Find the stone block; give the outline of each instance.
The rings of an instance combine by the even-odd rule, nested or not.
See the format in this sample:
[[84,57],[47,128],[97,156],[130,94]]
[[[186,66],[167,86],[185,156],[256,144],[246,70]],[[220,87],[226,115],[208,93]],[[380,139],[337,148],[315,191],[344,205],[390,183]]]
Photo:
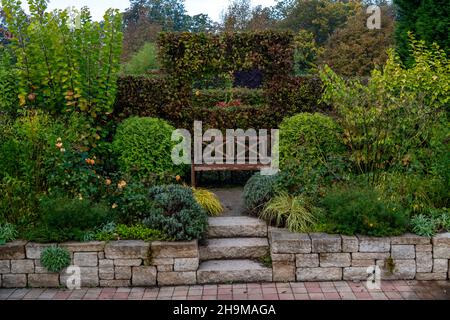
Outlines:
[[415,246],[413,245],[392,245],[391,248],[391,255],[393,259],[415,259]]
[[416,253],[419,252],[432,252],[433,247],[432,246],[431,244],[426,244],[428,245],[416,245]]
[[416,261],[412,259],[408,260],[393,260],[394,266],[392,271],[385,261],[377,261],[377,265],[381,268],[381,280],[411,280],[415,278],[416,272]]
[[272,253],[271,256],[271,260],[277,262],[295,262],[295,254],[278,254]]
[[447,278],[447,273],[416,273],[416,278],[414,279],[421,281],[429,281],[446,280]]
[[447,273],[448,269],[448,265],[449,263],[447,259],[433,259],[433,273]]
[[57,245],[55,244],[43,244],[33,243],[29,242],[31,243],[27,243],[25,247],[26,254],[26,258],[29,259],[40,259],[41,255],[41,252],[46,248]]
[[101,280],[99,281],[100,287],[129,287],[131,283],[130,280]]
[[444,233],[438,234],[432,238],[432,244],[435,245],[450,245],[450,232],[446,232],[448,233]]
[[360,243],[359,246],[359,252],[365,253],[370,253],[389,252],[390,250],[390,239],[388,238],[380,238],[363,236],[359,236]]
[[364,266],[360,266],[362,267],[349,267],[343,268],[343,280],[350,281],[366,281],[371,275],[368,271],[368,267]]
[[74,265],[82,267],[93,267],[98,266],[98,256],[97,252],[75,252],[74,255]]
[[151,247],[151,255],[153,259],[162,258],[193,258],[198,257],[198,244],[196,239],[192,241],[184,242],[162,242],[160,241],[152,242]]
[[15,260],[21,259],[25,259],[25,246],[27,243],[26,241],[22,241],[18,240],[19,241],[13,241],[0,246],[0,260],[10,260],[17,259]]
[[352,253],[352,259],[359,260],[367,260],[371,259],[380,260],[386,259],[390,257],[390,253],[388,252],[374,252],[370,253],[366,252],[362,253],[358,252],[359,253]]
[[173,266],[174,265],[160,265],[156,266],[156,267],[159,273],[160,272],[165,272],[174,271]]
[[448,244],[435,244],[433,247],[433,257],[436,259],[450,259],[450,245]]
[[274,228],[270,230],[271,238],[271,252],[277,254],[307,253],[311,253],[311,240],[308,234],[294,233],[289,231],[285,229],[276,229]]
[[132,285],[135,286],[155,286],[156,284],[157,276],[157,272],[155,267],[153,266],[140,266],[138,267],[133,267],[132,270]]
[[[375,266],[376,264],[375,259],[369,259],[361,260],[353,259],[351,263],[351,266],[354,267],[363,267],[368,268],[366,267]],[[345,270],[344,268],[344,272],[345,274]]]
[[166,286],[177,285],[185,285],[196,284],[196,272],[158,272],[157,275],[157,281],[159,286],[163,286],[168,285]]
[[278,262],[280,261],[274,261],[276,262],[272,262],[273,276],[273,281],[282,282],[295,282],[296,270],[295,263],[290,261]]
[[29,287],[38,288],[45,288],[47,287],[52,288],[59,287],[59,274],[57,273],[49,273],[45,274],[29,274],[28,277],[28,285]]
[[115,275],[114,268],[115,267],[100,267],[99,270],[99,276],[100,280],[113,280]]
[[297,281],[337,281],[342,280],[342,268],[329,267],[331,268],[297,268],[296,277],[297,275]]
[[149,259],[149,253],[150,243],[142,241],[136,240],[122,240],[120,241],[116,241],[107,243],[105,247],[105,257],[108,259]]
[[32,260],[11,260],[11,273],[23,274],[28,273],[34,273],[34,261]]
[[176,258],[174,261],[174,271],[197,271],[197,270],[199,266],[199,258]]
[[131,278],[131,267],[116,267],[118,266],[114,267],[115,279],[118,280],[130,280]]
[[433,264],[432,253],[433,252],[416,252],[416,268],[417,273],[428,273],[432,271]]
[[406,234],[401,236],[391,237],[391,244],[394,245],[429,245],[431,242],[431,238],[427,237],[425,237],[413,234]]
[[296,267],[309,268],[319,267],[319,256],[316,252],[311,254],[297,254],[296,257]]
[[342,251],[342,238],[338,235],[333,235],[322,233],[312,233],[310,235],[312,243],[312,252],[317,253],[333,253]]
[[99,281],[98,268],[96,267],[80,267],[81,279],[81,286],[84,287],[95,287],[99,285]]
[[114,265],[114,260],[110,259],[100,259],[99,262],[99,267],[102,268],[113,267]]
[[66,249],[70,252],[103,252],[106,242],[100,241],[93,241],[89,242],[68,242],[59,244],[59,247],[65,248]]
[[321,253],[319,254],[320,262],[320,267],[349,267],[351,264],[351,258],[350,253]]
[[359,248],[359,241],[357,237],[355,236],[347,236],[343,235],[341,236],[342,240],[342,252],[350,252],[350,253],[354,252],[358,252]]
[[23,288],[27,286],[27,276],[24,274],[6,274],[2,275],[2,286],[5,288]]
[[173,265],[174,263],[174,258],[153,258],[151,261],[151,265]]
[[12,272],[11,271],[11,269],[10,260],[0,260],[0,274],[4,274]]
[[140,266],[142,263],[142,259],[115,259],[114,261],[114,265],[117,266],[129,266],[127,267],[136,266]]

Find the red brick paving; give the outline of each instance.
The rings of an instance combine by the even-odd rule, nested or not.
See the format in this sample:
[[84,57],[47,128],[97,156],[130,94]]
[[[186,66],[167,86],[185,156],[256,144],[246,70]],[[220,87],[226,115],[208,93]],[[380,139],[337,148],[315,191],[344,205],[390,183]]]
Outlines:
[[262,283],[205,285],[153,288],[84,288],[80,290],[50,289],[0,289],[0,300],[129,300],[389,300],[416,300],[427,299],[450,300],[450,281],[398,281],[382,282],[380,290],[368,290],[364,283],[357,283],[342,281],[330,282],[280,283]]

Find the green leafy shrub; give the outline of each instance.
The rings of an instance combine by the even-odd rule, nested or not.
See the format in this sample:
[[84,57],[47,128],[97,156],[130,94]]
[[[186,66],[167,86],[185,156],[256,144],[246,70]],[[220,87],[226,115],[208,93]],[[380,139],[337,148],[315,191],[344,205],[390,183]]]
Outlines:
[[405,232],[408,226],[408,216],[402,206],[397,204],[386,201],[372,188],[352,185],[341,185],[333,188],[326,194],[322,200],[323,207],[327,210],[321,222],[324,224],[324,231],[349,235],[361,234],[372,236],[384,236],[397,235]]
[[152,205],[147,211],[147,216],[143,221],[144,225],[149,228],[161,230],[169,236],[177,240],[184,240],[201,239],[206,231],[208,223],[206,213],[200,205],[196,202],[191,189],[177,185],[168,185],[164,186],[159,186],[151,188],[149,192],[149,198],[153,201]]
[[70,253],[66,249],[53,246],[43,249],[41,253],[40,260],[42,266],[51,272],[61,272],[62,270],[70,265],[71,261]]
[[144,44],[142,48],[130,58],[130,59],[122,68],[122,73],[126,75],[145,75],[149,73],[154,70],[159,69],[159,64],[157,54],[157,49],[154,43],[149,42]]
[[439,232],[444,232],[450,230],[450,209],[445,208],[443,209],[432,209],[426,214],[419,214],[415,216],[411,219],[411,223],[412,231],[417,234],[421,236],[426,236],[430,237],[434,235]]
[[100,241],[123,240],[132,240],[155,241],[170,241],[173,240],[162,232],[163,231],[148,228],[140,224],[129,226],[122,224],[114,225],[116,224],[106,224],[101,228],[97,231],[94,238]]
[[175,144],[171,139],[172,133],[175,129],[165,121],[157,118],[144,118],[132,117],[120,124],[114,137],[113,146],[114,150],[118,157],[119,164],[123,172],[142,178],[147,178],[153,176],[158,179],[162,179],[166,175],[170,174],[174,175],[181,174],[183,170],[182,166],[176,166],[173,162],[171,156],[172,149]]
[[216,216],[220,215],[223,211],[224,209],[219,199],[214,193],[209,191],[205,189],[197,188],[192,188],[193,194],[195,199],[206,212],[211,216]]
[[311,114],[307,113],[301,113],[282,121],[280,128],[280,166],[281,168],[290,161],[294,160],[307,163],[312,167],[321,166],[326,166],[329,158],[343,153],[343,147],[340,141],[340,131],[339,127],[332,118],[318,113]]
[[2,245],[6,243],[14,240],[17,238],[18,234],[16,227],[12,224],[8,223],[1,224],[0,222],[0,245]]
[[325,102],[333,105],[337,114],[337,119],[344,132],[344,142],[350,151],[350,159],[356,172],[366,174],[368,183],[375,185],[382,172],[393,168],[405,172],[429,170],[425,167],[430,158],[429,156],[422,157],[422,165],[417,154],[423,154],[423,150],[429,148],[432,132],[438,122],[444,124],[444,128],[448,128],[448,113],[450,73],[448,71],[448,58],[445,52],[435,47],[427,48],[424,43],[411,39],[411,47],[415,63],[409,68],[404,68],[397,54],[391,51],[383,70],[374,70],[367,84],[356,81],[348,81],[338,76],[327,66],[320,72],[325,88],[323,98]]
[[2,0],[2,8],[6,14],[6,22],[13,37],[11,45],[17,58],[17,77],[20,106],[32,107],[55,112],[71,111],[75,108],[83,111],[95,118],[111,111],[115,99],[122,44],[122,19],[119,10],[110,9],[106,12],[101,23],[93,21],[89,9],[85,7],[72,15],[79,16],[79,25],[75,28],[71,28],[70,24],[76,23],[75,18],[70,16],[68,10],[56,10],[48,12],[47,1],[28,1],[30,14],[25,13],[18,0]]
[[262,219],[274,224],[278,227],[282,227],[286,226],[290,231],[303,233],[312,231],[317,221],[317,216],[321,210],[313,205],[307,197],[303,196],[293,196],[286,193],[282,192],[271,199],[264,208],[259,217]]
[[246,208],[250,213],[254,214],[258,214],[263,208],[268,201],[274,196],[277,177],[276,175],[262,175],[259,173],[257,173],[249,179],[244,188],[243,194],[244,202]]
[[10,51],[6,48],[0,44],[0,93],[1,91],[0,100],[0,113],[6,113],[13,116],[16,114],[16,110],[18,103],[18,94],[16,81],[17,77],[16,71],[14,67],[13,60]]
[[84,240],[85,232],[94,230],[97,227],[109,221],[113,218],[108,208],[101,204],[93,203],[87,200],[64,198],[48,198],[42,200],[40,208],[41,214],[41,218],[38,225],[32,227],[26,231],[25,236],[28,240],[39,242],[61,242],[73,240],[80,241]]

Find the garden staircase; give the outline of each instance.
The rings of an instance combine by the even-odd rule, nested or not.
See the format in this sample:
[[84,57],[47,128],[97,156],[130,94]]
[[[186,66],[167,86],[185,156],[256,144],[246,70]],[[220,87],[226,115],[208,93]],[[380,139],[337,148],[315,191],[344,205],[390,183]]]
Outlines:
[[209,218],[209,223],[208,238],[200,246],[199,251],[201,263],[197,273],[197,278],[199,283],[208,283],[267,282],[272,281],[272,269],[261,264],[259,260],[269,255],[269,247],[267,227],[266,223],[256,218],[244,216],[225,216],[223,217],[213,217]]

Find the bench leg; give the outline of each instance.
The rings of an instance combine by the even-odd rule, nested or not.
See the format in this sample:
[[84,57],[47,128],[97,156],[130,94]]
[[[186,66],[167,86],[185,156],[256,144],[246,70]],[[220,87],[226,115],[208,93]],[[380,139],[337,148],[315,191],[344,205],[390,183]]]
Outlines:
[[195,168],[193,164],[191,167],[191,185],[194,189],[196,185],[196,181]]

